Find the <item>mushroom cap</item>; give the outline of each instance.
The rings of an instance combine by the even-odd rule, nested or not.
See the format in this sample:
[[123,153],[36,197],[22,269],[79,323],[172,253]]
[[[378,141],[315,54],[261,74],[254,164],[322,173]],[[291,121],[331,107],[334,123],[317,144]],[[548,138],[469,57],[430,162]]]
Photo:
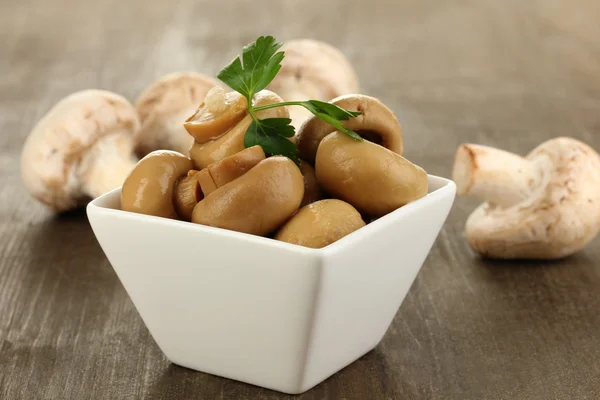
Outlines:
[[114,143],[113,151],[125,157],[131,157],[135,140],[139,133],[140,123],[135,109],[124,97],[111,92],[100,90],[84,90],[67,96],[52,107],[42,119],[36,124],[26,140],[21,155],[21,171],[23,182],[33,197],[57,212],[69,210],[83,203],[88,197],[83,188],[86,169],[93,162],[96,155],[91,149],[98,143],[106,139]]
[[597,235],[600,228],[600,155],[587,145],[572,138],[562,137],[543,142],[526,157],[541,169],[543,174],[542,182],[529,198],[513,206],[503,207],[488,203],[484,203],[471,214],[466,223],[466,234],[468,242],[475,251],[487,257],[510,259],[518,258],[539,259],[553,259],[565,257],[582,249]]
[[363,227],[365,224],[359,212],[351,205],[343,201],[335,199],[327,199],[312,203],[303,207],[281,227],[275,236],[274,239],[311,248],[322,248]]
[[[195,168],[200,170],[229,156],[242,151],[245,149],[244,140],[246,132],[252,121],[252,117],[248,114],[243,118],[234,126],[225,133],[216,139],[200,144],[195,141],[189,151],[190,156],[194,164]],[[281,102],[283,100],[276,94],[267,90],[262,90],[254,95],[253,102],[254,107]],[[256,112],[256,116],[260,119],[273,118],[286,118],[290,116],[286,107],[276,107]]]
[[125,211],[168,218],[178,218],[173,197],[176,183],[180,178],[185,177],[192,168],[192,161],[178,152],[165,150],[157,150],[142,158],[123,183],[121,194],[121,209]]
[[[360,111],[361,115],[341,122],[345,128],[355,131],[364,138],[379,144],[400,155],[403,151],[403,142],[401,125],[392,111],[380,101],[373,97],[360,94],[349,94],[333,99],[331,103],[350,111]],[[296,137],[296,141],[301,157],[305,160],[314,164],[315,158],[319,144],[324,137],[336,130],[332,125],[314,116],[304,122]]]
[[191,72],[177,72],[165,76],[156,81],[143,91],[137,100],[136,107],[142,124],[141,133],[136,150],[139,156],[143,156],[155,150],[173,150],[186,155],[194,139],[187,132],[183,126],[184,121],[193,113],[203,101],[209,90],[213,87],[220,84],[216,79],[199,73]]
[[194,209],[191,222],[247,233],[264,236],[274,231],[282,224],[299,208],[304,192],[304,184],[302,175],[296,164],[287,157],[273,156],[263,160],[243,175],[207,195]]
[[344,94],[358,92],[358,80],[355,72],[348,60],[338,49],[324,42],[310,39],[289,40],[283,45],[281,50],[285,52],[285,57],[282,63],[282,68],[268,88],[285,98],[285,93],[295,92],[299,86],[303,92],[312,99],[325,101]]
[[419,199],[427,194],[428,184],[427,174],[423,169],[390,150],[369,141],[357,141],[344,133],[337,131],[325,137],[321,142],[318,149],[315,168],[318,181],[322,188],[334,197],[346,201],[365,214],[376,217],[382,216],[412,201]]

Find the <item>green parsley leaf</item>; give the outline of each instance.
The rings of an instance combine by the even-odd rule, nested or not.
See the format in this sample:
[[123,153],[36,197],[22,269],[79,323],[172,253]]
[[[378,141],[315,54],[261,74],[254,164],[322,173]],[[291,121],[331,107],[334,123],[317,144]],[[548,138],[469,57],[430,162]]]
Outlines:
[[283,155],[288,157],[298,163],[297,155],[298,151],[297,146],[287,138],[293,137],[295,132],[294,128],[291,124],[291,119],[287,118],[270,118],[266,119],[255,119],[251,124],[247,130],[244,139],[244,146],[248,148],[259,144],[267,154],[276,155]]
[[344,127],[340,121],[329,115],[324,113],[316,113],[315,115],[320,119],[328,123],[334,127],[338,130],[348,135],[358,141],[363,141],[363,138],[355,132]]
[[227,85],[247,98],[250,105],[253,95],[267,87],[277,74],[281,68],[281,62],[284,57],[284,52],[276,52],[283,44],[271,36],[261,36],[254,42],[247,45],[243,48],[242,55],[236,58],[216,76]]
[[330,116],[338,120],[347,120],[361,115],[361,112],[356,111],[352,111],[346,110],[334,104],[321,101],[317,100],[311,100],[303,102],[302,101],[302,105],[314,114],[322,113]]

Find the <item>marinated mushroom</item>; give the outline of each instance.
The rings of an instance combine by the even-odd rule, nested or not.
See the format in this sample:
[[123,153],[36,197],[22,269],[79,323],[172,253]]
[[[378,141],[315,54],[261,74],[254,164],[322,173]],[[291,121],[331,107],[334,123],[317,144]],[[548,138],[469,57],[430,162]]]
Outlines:
[[317,180],[315,170],[311,165],[301,159],[299,162],[299,167],[304,179],[304,184],[305,188],[304,195],[301,206],[304,206],[317,201],[321,199],[323,196],[322,192]]
[[275,236],[276,241],[277,240],[312,248],[322,248],[363,227],[365,224],[359,212],[351,205],[343,201],[335,199],[327,199],[318,201],[303,207],[287,222],[281,227]]
[[135,108],[124,98],[114,93],[98,90],[84,90],[70,95],[58,102],[48,112],[35,126],[26,140],[21,155],[21,172],[23,181],[31,195],[45,205],[58,212],[67,211],[120,186],[127,175],[135,166],[136,160],[133,154],[134,143],[139,134],[140,124]]
[[587,145],[572,138],[562,137],[543,142],[524,158],[514,154],[490,147],[473,144],[463,144],[457,149],[452,178],[456,182],[459,195],[473,196],[486,201],[468,217],[465,230],[468,242],[475,251],[485,257],[508,259],[553,259],[565,257],[582,249],[596,237],[600,228],[600,155]]
[[[354,93],[358,92],[358,80],[355,72],[350,63],[338,49],[324,42],[308,39],[299,39],[286,42],[281,49],[285,54],[281,69],[268,88],[278,94],[286,101],[296,101],[315,100],[328,101],[343,94]],[[291,107],[290,112],[290,117],[294,126],[298,129],[304,121],[312,114],[302,107]]]
[[205,195],[197,178],[199,171],[193,170],[189,170],[186,176],[182,177],[176,182],[173,195],[173,204],[177,215],[182,219],[187,221],[191,221],[193,210],[196,205]]
[[207,94],[205,98],[193,115],[185,120],[184,127],[187,131],[194,139],[196,143],[202,144],[208,141],[217,139],[224,134],[242,119],[247,113],[247,99],[239,93],[234,91],[226,93],[224,89],[219,86],[214,86]]
[[202,191],[205,196],[220,187],[228,183],[241,176],[256,165],[266,157],[263,149],[259,146],[253,146],[223,159],[215,163],[200,171],[196,177],[201,187]]
[[[182,198],[181,205],[186,203],[190,200],[183,200],[184,191],[176,189],[181,178],[188,177],[188,173],[192,168],[192,162],[182,154],[173,151],[159,150],[149,154],[139,161],[135,168],[127,177],[123,183],[121,195],[121,210],[168,218],[185,218],[177,214],[174,198],[174,193],[178,193]],[[192,194],[186,196],[193,198],[195,194],[198,201],[201,195],[191,179],[182,181],[187,183],[191,182]]]
[[341,132],[333,132],[323,139],[318,148],[315,169],[319,184],[332,196],[350,203],[360,211],[373,217],[380,217],[412,201],[419,199],[427,194],[428,184],[428,178],[426,172],[420,167],[412,163],[396,153],[384,147],[368,141],[358,141]]
[[290,217],[299,208],[304,192],[304,184],[302,174],[296,165],[288,158],[280,156],[274,156],[260,162],[246,173],[238,178],[208,194],[193,210],[192,222],[256,235],[264,236],[274,231]]
[[[343,127],[354,131],[365,139],[380,145],[400,155],[403,151],[403,142],[401,126],[394,113],[379,100],[369,96],[357,94],[352,94],[339,97],[330,102],[349,111],[360,111],[361,115],[342,122]],[[314,165],[318,147],[321,140],[336,129],[326,122],[314,116],[304,123],[297,134],[296,141],[301,158]]]
[[135,104],[142,123],[141,134],[136,150],[139,156],[142,157],[154,150],[173,150],[186,155],[193,141],[182,125],[186,119],[197,107],[202,101],[210,89],[220,85],[219,81],[203,74],[192,72],[180,72],[167,75],[159,79],[142,92]]
[[[210,140],[204,143],[194,142],[190,150],[190,156],[193,162],[195,168],[200,170],[224,158],[244,150],[244,137],[246,132],[252,121],[252,117],[247,113],[242,119],[236,122],[236,118],[232,118],[227,131],[215,140]],[[253,99],[254,106],[260,106],[280,102],[283,100],[276,94],[267,90],[264,90],[257,93]],[[286,107],[277,107],[256,112],[256,116],[261,119],[270,118],[288,118],[289,114]],[[200,121],[203,117],[195,115],[192,118]],[[207,108],[201,109],[198,112],[207,112]],[[224,114],[233,115],[238,115],[234,113],[231,114],[224,112]],[[197,130],[196,135],[202,135]]]

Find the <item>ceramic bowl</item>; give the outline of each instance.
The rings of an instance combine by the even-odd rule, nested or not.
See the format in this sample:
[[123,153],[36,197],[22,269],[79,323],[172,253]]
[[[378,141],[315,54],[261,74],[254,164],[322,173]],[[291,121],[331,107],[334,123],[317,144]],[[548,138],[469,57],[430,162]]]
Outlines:
[[292,394],[304,392],[372,350],[382,339],[428,254],[453,204],[456,188],[452,181],[429,175],[430,194],[373,222],[323,249],[311,249],[266,238],[174,220],[120,211],[120,188],[93,200],[87,207],[88,217],[96,237],[156,343],[171,362],[189,368]]

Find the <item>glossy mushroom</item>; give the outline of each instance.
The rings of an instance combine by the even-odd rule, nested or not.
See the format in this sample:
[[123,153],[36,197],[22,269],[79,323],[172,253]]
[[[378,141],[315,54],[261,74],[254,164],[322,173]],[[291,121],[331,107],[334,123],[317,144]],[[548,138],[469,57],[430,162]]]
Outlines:
[[237,92],[233,91],[226,93],[224,88],[215,85],[207,94],[205,98],[193,115],[185,120],[184,127],[189,134],[193,137],[196,143],[201,144],[217,139],[224,134],[247,115],[247,108],[248,104],[247,99]]
[[260,162],[266,158],[264,151],[261,146],[254,146],[234,154],[206,167],[196,175],[196,179],[200,184],[202,191],[205,196],[220,187],[225,185],[230,182],[246,173]]
[[24,184],[34,198],[57,212],[67,211],[120,186],[127,175],[135,166],[137,160],[133,155],[134,143],[139,134],[140,124],[135,108],[123,97],[114,93],[98,90],[84,90],[70,95],[58,102],[48,112],[35,126],[26,140],[21,155],[21,173]]
[[276,241],[277,240],[312,248],[322,248],[363,227],[365,224],[359,212],[351,205],[343,201],[335,199],[327,199],[318,201],[303,207],[287,222],[281,227],[275,236]]
[[[285,57],[282,62],[282,68],[271,83],[268,88],[278,94],[286,101],[295,101],[316,100],[327,101],[344,94],[359,92],[359,88],[357,76],[352,66],[340,50],[325,42],[309,39],[298,39],[285,42],[281,50],[285,52]],[[290,107],[290,116],[293,125],[297,128],[312,114],[302,107]]]
[[173,150],[186,155],[193,141],[183,126],[184,121],[198,106],[211,88],[220,85],[219,81],[203,74],[192,72],[179,72],[167,75],[159,79],[142,92],[135,105],[142,123],[140,139],[136,149],[138,155],[142,157],[154,150]]
[[264,236],[274,231],[282,224],[299,208],[304,192],[304,186],[302,174],[294,162],[283,156],[274,156],[262,161],[243,175],[229,183],[215,190],[198,203],[193,212],[192,222],[256,235]]
[[[236,122],[236,118],[232,118],[228,127],[225,127],[225,132],[216,139],[202,143],[194,142],[190,150],[190,156],[194,164],[195,168],[200,170],[224,158],[244,150],[244,137],[246,132],[252,121],[251,115],[246,114],[242,119]],[[253,99],[254,105],[259,106],[275,103],[283,101],[278,95],[267,90],[263,90],[256,94]],[[256,116],[261,119],[270,118],[286,118],[290,116],[286,107],[277,107],[256,112]],[[195,119],[202,119],[198,115]],[[202,135],[198,131],[196,135]]]
[[[358,94],[351,94],[335,98],[331,103],[350,111],[360,111],[361,115],[342,122],[343,127],[356,132],[365,139],[378,144],[400,155],[403,151],[402,129],[398,120],[392,111],[376,98]],[[301,158],[314,165],[318,147],[321,140],[336,129],[326,122],[314,116],[304,122],[297,135],[296,141]]]
[[468,218],[465,229],[468,242],[476,252],[486,257],[508,259],[555,259],[570,255],[582,249],[596,237],[600,229],[600,155],[586,144],[572,138],[562,137],[543,142],[525,157],[490,147],[473,144],[462,144],[457,151],[454,165],[453,178],[457,185],[458,194],[476,197],[485,201]]
[[323,198],[323,194],[321,189],[317,180],[316,173],[314,169],[311,165],[304,161],[300,159],[299,167],[304,179],[304,183],[305,187],[304,196],[302,201],[301,206],[304,206],[317,201]]
[[122,187],[121,196],[121,209],[125,211],[168,218],[178,218],[174,200],[174,193],[179,180],[185,177],[192,168],[192,162],[182,154],[172,151],[160,150],[149,154],[140,161],[127,177]]
[[369,141],[358,141],[341,132],[332,132],[321,141],[317,153],[315,169],[319,184],[332,196],[350,203],[360,211],[373,217],[380,217],[402,206],[426,195],[428,187],[428,177],[424,170],[396,153]]

